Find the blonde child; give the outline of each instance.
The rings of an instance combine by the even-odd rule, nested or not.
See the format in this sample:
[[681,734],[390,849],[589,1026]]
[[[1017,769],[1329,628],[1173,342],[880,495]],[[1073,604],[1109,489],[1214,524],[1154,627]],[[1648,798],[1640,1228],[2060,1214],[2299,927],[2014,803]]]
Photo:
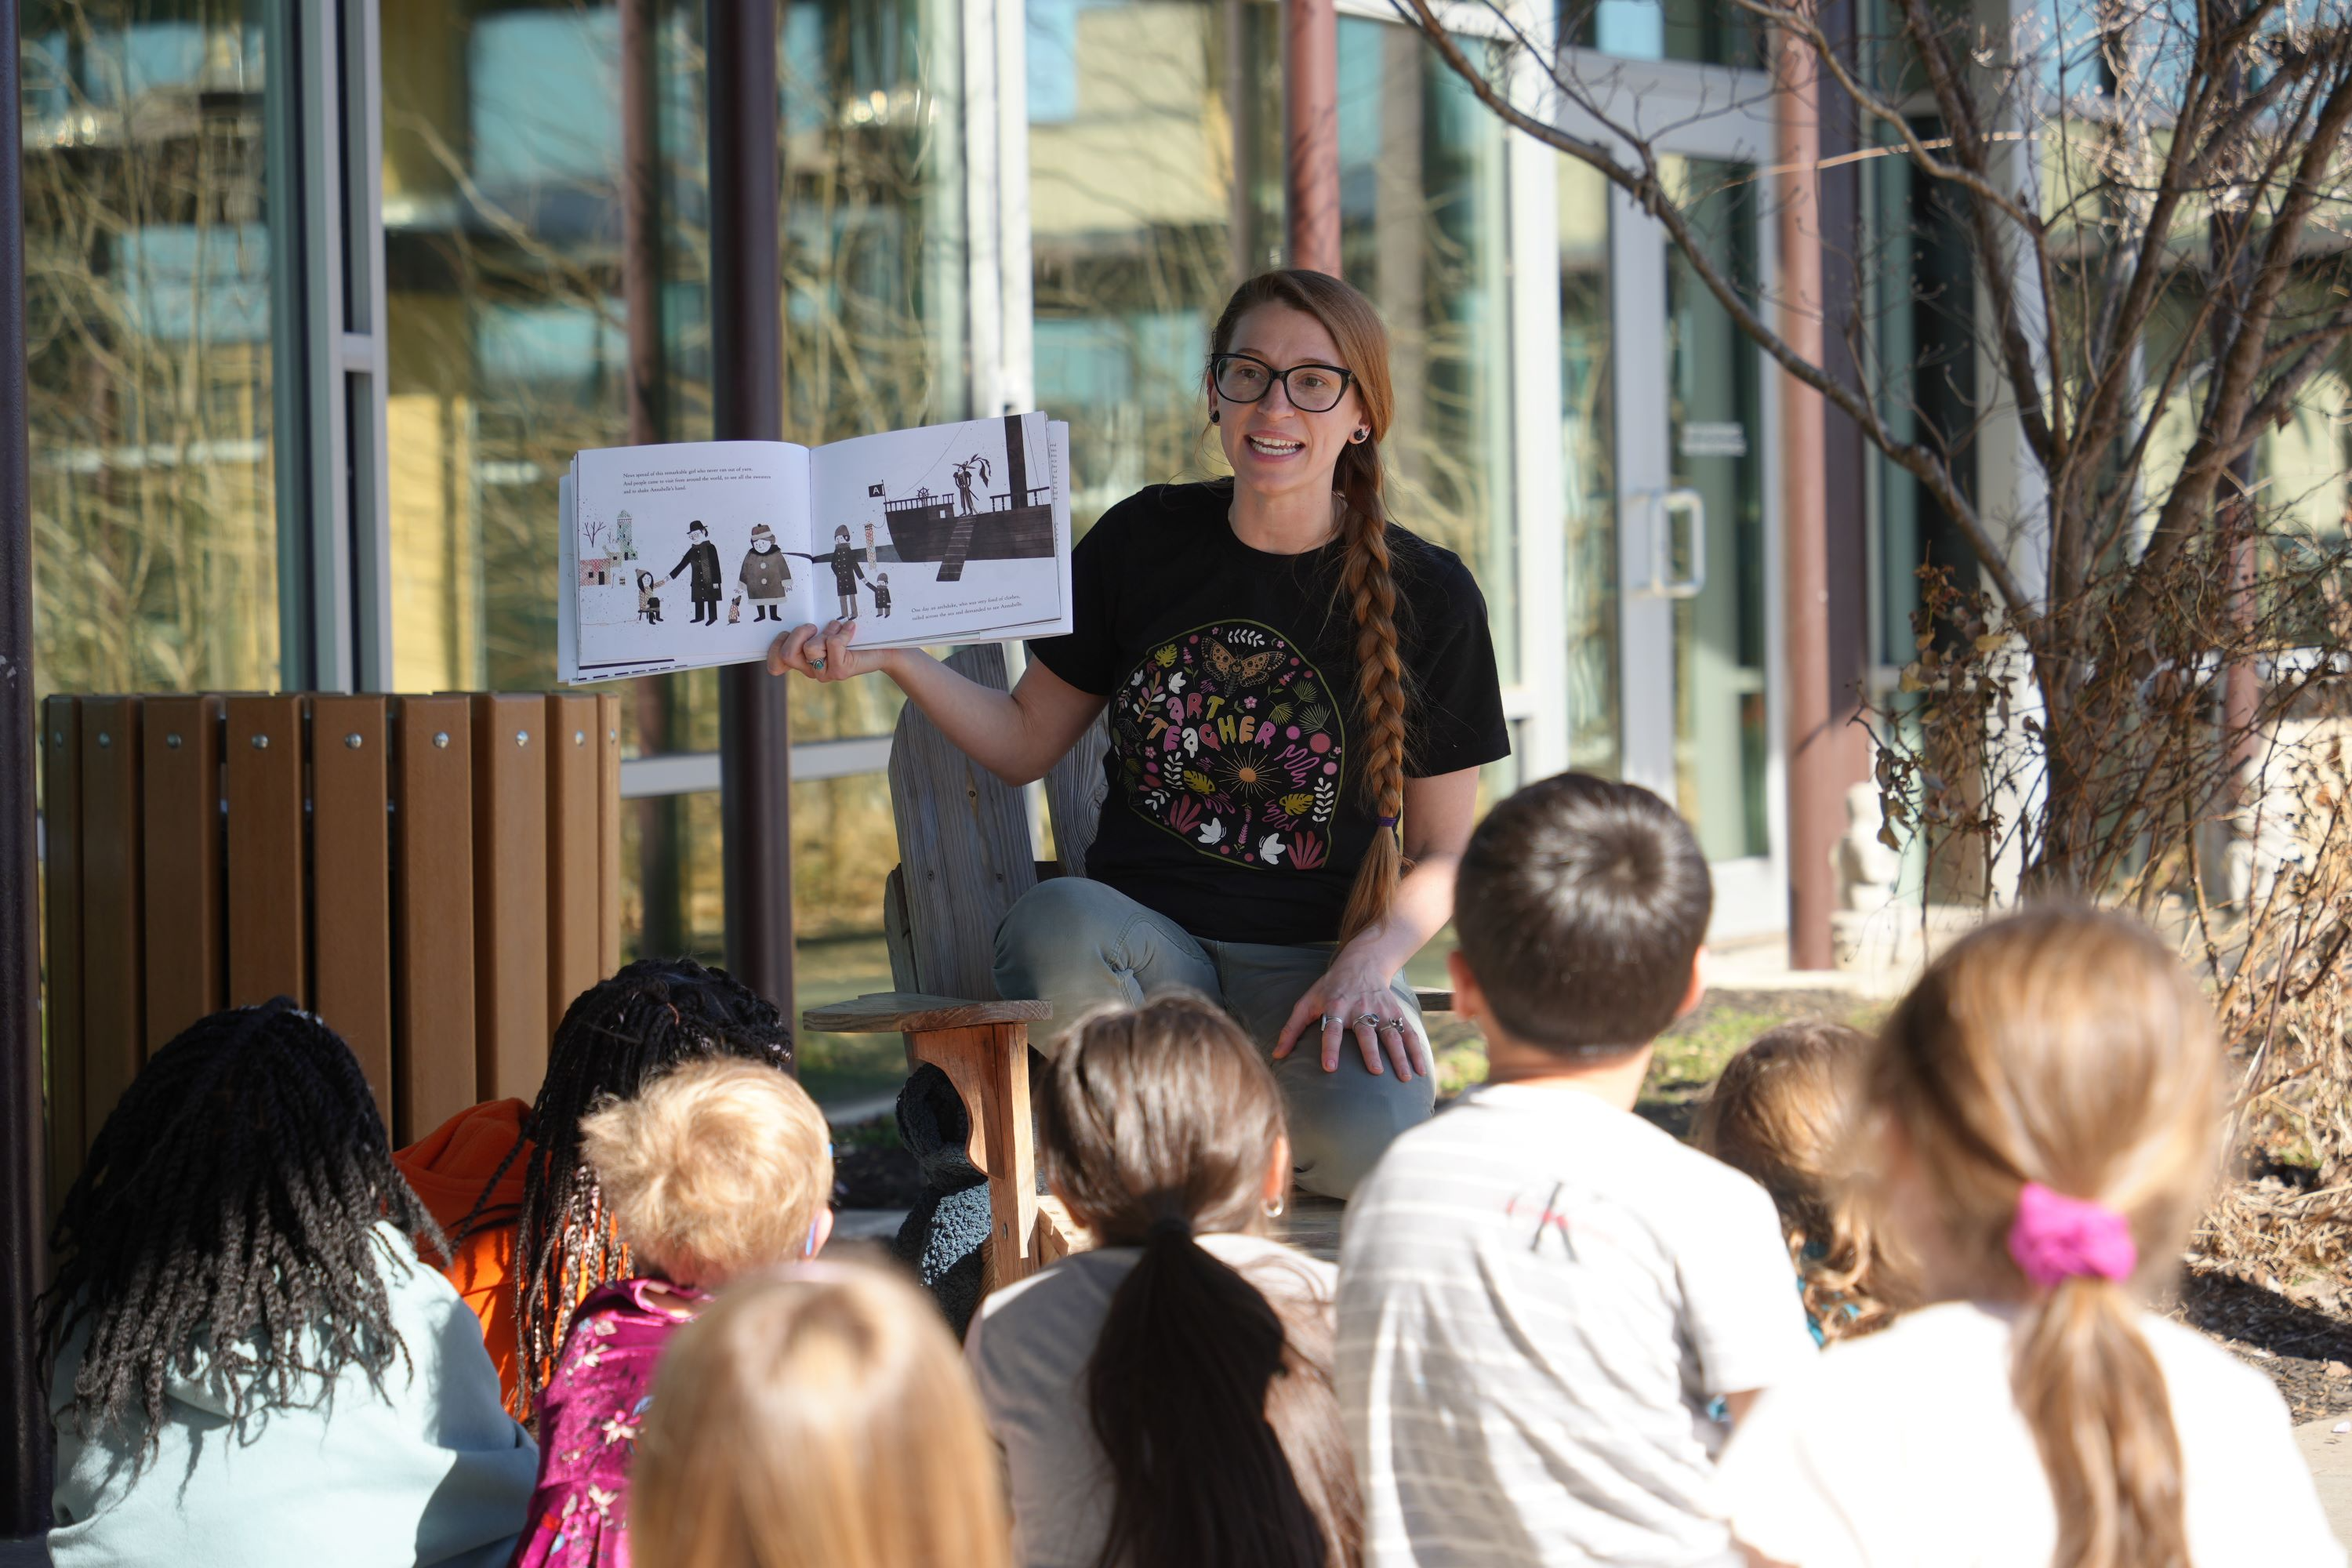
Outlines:
[[1018,1560],[1027,1568],[1355,1568],[1360,1561],[1360,1507],[1330,1374],[1333,1269],[1265,1237],[1266,1223],[1284,1210],[1292,1174],[1282,1095],[1262,1053],[1234,1022],[1204,997],[1176,992],[1082,1019],[1064,1042],[1037,1109],[1047,1182],[1101,1245],[989,1298],[971,1331],[968,1350],[992,1429],[1005,1451]]
[[1885,1191],[1889,1226],[1917,1258],[1926,1306],[1876,1335],[1830,1350],[1801,1376],[1765,1394],[1732,1438],[1719,1479],[1733,1528],[1755,1562],[1823,1568],[2059,1565],[2063,1568],[2335,1568],[2342,1563],[2273,1385],[2193,1331],[2147,1313],[2141,1303],[2168,1278],[2215,1174],[2222,1058],[2209,1008],[2173,957],[2142,927],[2116,915],[2053,908],[2012,917],[1971,935],[1935,963],[1891,1018],[1868,1065],[1859,1102],[1866,1167]]
[[1796,1270],[1810,1327],[1817,1344],[1859,1336],[1889,1322],[1903,1292],[1898,1274],[1843,1170],[1847,1109],[1872,1046],[1870,1036],[1848,1026],[1813,1019],[1782,1026],[1758,1037],[1726,1066],[1701,1111],[1694,1140],[1700,1149],[1754,1179],[1773,1199]]
[[717,1288],[741,1273],[814,1254],[829,1234],[832,1163],[823,1116],[792,1077],[762,1063],[714,1059],[688,1064],[650,1083],[635,1100],[607,1105],[581,1122],[583,1150],[635,1274],[592,1290],[575,1311],[540,1405],[541,1470],[516,1562],[520,1568],[596,1568],[630,1561],[622,1524],[628,1478],[656,1360],[676,1330],[694,1318]]
[[642,1438],[630,1530],[638,1568],[1006,1568],[1007,1533],[1000,1474],[961,1358],[935,1306],[908,1285],[876,1271],[828,1263],[794,1268],[733,1284],[665,1356]]

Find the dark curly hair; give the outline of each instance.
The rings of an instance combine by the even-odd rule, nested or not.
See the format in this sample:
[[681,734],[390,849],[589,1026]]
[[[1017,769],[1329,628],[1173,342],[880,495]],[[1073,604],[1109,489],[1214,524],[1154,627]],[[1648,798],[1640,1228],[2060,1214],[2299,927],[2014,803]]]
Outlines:
[[614,1233],[593,1173],[581,1157],[580,1121],[602,1100],[631,1099],[647,1080],[680,1062],[712,1056],[738,1057],[790,1070],[793,1057],[791,1033],[776,1008],[719,968],[680,958],[637,960],[575,998],[553,1034],[547,1073],[516,1144],[495,1170],[454,1236],[460,1241],[503,1220],[489,1211],[490,1197],[517,1159],[528,1160],[514,1242],[520,1410],[528,1416],[550,1372],[570,1312],[589,1289],[631,1273],[627,1251]]
[[141,1463],[152,1453],[163,1418],[167,1379],[199,1373],[201,1360],[228,1372],[237,1420],[257,1405],[285,1401],[356,1364],[375,1383],[404,1344],[393,1325],[384,1268],[394,1258],[375,1228],[382,1220],[436,1248],[441,1232],[393,1164],[384,1126],[361,1068],[344,1041],[320,1020],[283,998],[202,1018],[152,1056],[104,1121],[51,1233],[57,1276],[38,1306],[40,1353],[53,1369],[70,1338],[86,1331],[70,1404],[58,1411],[89,1435],[143,1417]]

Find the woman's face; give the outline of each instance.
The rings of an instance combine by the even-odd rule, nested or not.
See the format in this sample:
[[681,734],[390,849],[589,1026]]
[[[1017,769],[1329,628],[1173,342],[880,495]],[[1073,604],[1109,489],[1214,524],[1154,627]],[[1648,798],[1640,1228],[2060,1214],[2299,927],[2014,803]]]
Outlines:
[[[1218,414],[1221,447],[1238,484],[1269,498],[1302,493],[1329,494],[1337,461],[1356,430],[1366,424],[1360,395],[1352,384],[1332,408],[1320,413],[1301,411],[1291,404],[1286,386],[1277,379],[1255,403],[1232,402],[1210,387],[1211,405]],[[1227,353],[1247,354],[1277,371],[1310,364],[1347,368],[1328,329],[1315,316],[1282,304],[1265,304],[1250,310],[1237,324]]]

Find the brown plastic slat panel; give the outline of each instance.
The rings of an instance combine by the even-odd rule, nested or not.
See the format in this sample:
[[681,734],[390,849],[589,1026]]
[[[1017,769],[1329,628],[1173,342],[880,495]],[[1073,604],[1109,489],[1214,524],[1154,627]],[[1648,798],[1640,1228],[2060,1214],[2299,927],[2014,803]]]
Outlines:
[[478,1094],[480,1099],[534,1098],[543,1076],[549,1038],[546,811],[548,743],[545,699],[539,696],[474,696],[474,868]]
[[142,739],[146,1004],[144,1039],[150,1055],[197,1020],[224,1007],[226,1001],[226,943],[220,767],[223,702],[216,695],[148,696],[142,715]]
[[382,696],[320,696],[311,700],[311,807],[314,964],[317,1013],[350,1044],[373,1089],[388,1131],[394,1122],[393,1049],[386,700]]
[[90,697],[81,702],[84,1029],[84,1125],[91,1134],[100,1126],[144,1061],[142,870],[140,793],[140,699],[133,697]]
[[394,864],[394,1142],[405,1145],[477,1101],[477,1068],[470,703],[463,695],[397,698],[393,826]]
[[548,872],[546,882],[549,962],[548,1019],[560,1019],[572,999],[596,982],[599,972],[599,921],[602,908],[599,784],[604,747],[596,695],[557,693],[545,698],[551,745],[547,755]]
[[46,1029],[48,1049],[49,1204],[53,1214],[79,1172],[89,1134],[84,1123],[84,1065],[79,727],[77,699],[52,695],[42,705],[43,845],[46,910]]
[[599,978],[614,974],[621,965],[620,946],[622,804],[620,793],[620,742],[621,699],[609,693],[598,697],[598,720],[603,733],[598,790],[599,889],[598,914],[599,953],[597,972]]
[[297,695],[230,697],[226,704],[226,753],[229,1004],[250,1006],[283,994],[307,1005],[307,992],[301,699]]

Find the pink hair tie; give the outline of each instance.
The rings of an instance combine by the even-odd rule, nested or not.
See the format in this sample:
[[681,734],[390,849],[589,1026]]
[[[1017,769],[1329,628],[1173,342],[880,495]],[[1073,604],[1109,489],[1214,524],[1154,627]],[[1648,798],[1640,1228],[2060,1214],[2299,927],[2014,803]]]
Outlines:
[[2021,1188],[2016,1216],[2008,1237],[2009,1250],[2026,1278],[2040,1289],[2051,1289],[2069,1278],[2096,1278],[2115,1281],[2126,1280],[2136,1269],[2138,1255],[2126,1216],[2101,1205],[2063,1194],[2037,1183],[2028,1182]]

